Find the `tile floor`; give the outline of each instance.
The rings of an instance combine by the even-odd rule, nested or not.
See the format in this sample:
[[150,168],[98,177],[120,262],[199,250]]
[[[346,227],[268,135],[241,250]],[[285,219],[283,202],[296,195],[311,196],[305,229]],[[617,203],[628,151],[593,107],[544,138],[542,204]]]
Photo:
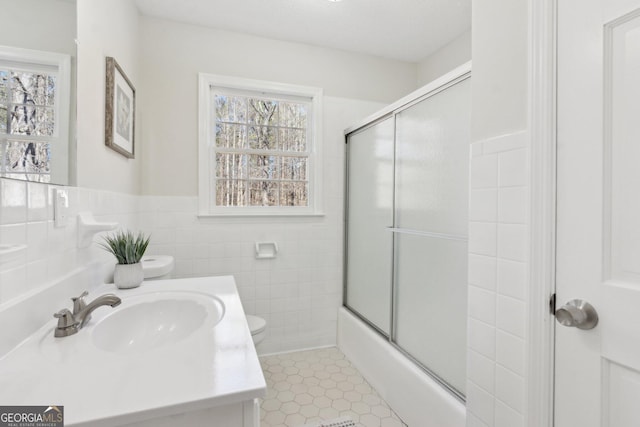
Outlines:
[[338,348],[328,348],[260,357],[260,360],[267,384],[267,395],[261,403],[261,427],[299,427],[341,417],[350,417],[358,427],[406,427],[406,426],[346,358]]

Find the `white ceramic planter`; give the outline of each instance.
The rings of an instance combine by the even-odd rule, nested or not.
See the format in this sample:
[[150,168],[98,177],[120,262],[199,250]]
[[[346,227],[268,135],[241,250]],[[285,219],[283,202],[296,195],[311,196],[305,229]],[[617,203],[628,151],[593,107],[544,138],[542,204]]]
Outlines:
[[121,289],[126,289],[138,287],[142,282],[144,278],[144,273],[142,267],[142,263],[138,263],[134,264],[116,264],[114,274],[114,284]]

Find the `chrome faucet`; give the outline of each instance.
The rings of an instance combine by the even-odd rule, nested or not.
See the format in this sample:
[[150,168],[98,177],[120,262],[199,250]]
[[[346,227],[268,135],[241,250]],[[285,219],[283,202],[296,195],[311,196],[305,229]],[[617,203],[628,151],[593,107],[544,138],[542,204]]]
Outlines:
[[63,309],[53,315],[58,319],[58,324],[54,333],[54,337],[64,337],[72,335],[78,332],[88,322],[91,317],[91,313],[100,306],[108,305],[112,307],[116,307],[121,303],[121,299],[115,295],[111,294],[106,294],[96,298],[95,300],[88,304],[85,303],[83,298],[88,294],[85,290],[79,297],[71,298],[74,304],[73,313],[67,309]]

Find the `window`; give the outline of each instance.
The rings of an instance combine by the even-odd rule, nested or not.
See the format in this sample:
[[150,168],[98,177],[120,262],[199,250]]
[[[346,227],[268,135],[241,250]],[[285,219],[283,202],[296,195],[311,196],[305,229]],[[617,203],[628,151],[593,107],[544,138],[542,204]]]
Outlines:
[[0,176],[31,181],[68,183],[68,176],[69,77],[70,57],[66,55],[22,49],[0,47]]
[[200,78],[200,215],[301,215],[318,214],[320,209],[320,157],[319,153],[320,103],[321,93],[319,89],[202,74]]

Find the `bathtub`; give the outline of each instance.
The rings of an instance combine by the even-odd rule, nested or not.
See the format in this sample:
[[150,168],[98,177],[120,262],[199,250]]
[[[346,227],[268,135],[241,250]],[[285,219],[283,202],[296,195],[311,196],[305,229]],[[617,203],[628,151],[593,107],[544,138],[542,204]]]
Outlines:
[[338,347],[406,424],[412,427],[465,427],[465,405],[394,348],[391,344],[343,307],[338,310]]

